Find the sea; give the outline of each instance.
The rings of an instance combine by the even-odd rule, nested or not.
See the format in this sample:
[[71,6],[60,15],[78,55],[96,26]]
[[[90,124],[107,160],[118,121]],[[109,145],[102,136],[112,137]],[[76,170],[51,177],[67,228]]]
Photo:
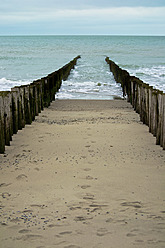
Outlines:
[[113,75],[110,71],[108,66],[105,61],[106,55],[122,68],[128,71],[130,75],[134,75],[150,85],[165,92],[165,36],[136,36],[86,35],[62,36],[54,35],[48,36],[43,35],[39,36],[0,36],[0,91],[10,91],[11,87],[29,84],[35,80],[46,76],[62,67],[78,55],[81,56],[67,80],[62,82],[62,86],[60,90],[56,95],[56,99],[114,99],[114,97],[123,97],[122,90],[119,84],[115,82]]

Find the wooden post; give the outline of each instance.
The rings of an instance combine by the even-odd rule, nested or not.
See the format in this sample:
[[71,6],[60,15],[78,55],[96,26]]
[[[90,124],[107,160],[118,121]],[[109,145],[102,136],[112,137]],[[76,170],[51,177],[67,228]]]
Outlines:
[[5,149],[5,136],[4,129],[5,131],[4,126],[4,109],[3,96],[3,92],[0,92],[0,153],[4,153]]
[[30,99],[29,88],[30,86],[28,85],[24,87],[24,101],[25,117],[25,122],[26,124],[30,124],[32,123],[32,119],[30,105]]
[[12,97],[11,92],[7,91],[5,92],[4,93],[3,97],[4,113],[4,125],[5,141],[5,145],[10,145],[10,141],[12,140],[13,129],[12,112]]
[[162,94],[163,96],[163,92],[159,92],[158,95],[158,109],[157,107],[158,111],[158,123],[156,137],[156,144],[159,145],[162,143],[161,140],[161,133],[163,121],[162,115],[163,113],[163,107],[162,103],[163,99]]
[[161,136],[162,138],[162,146],[165,151],[165,94],[163,94],[162,104],[163,106],[162,105],[163,110],[162,123],[162,132],[161,130],[162,134]]
[[13,88],[11,92],[12,94],[12,112],[13,128],[13,132],[15,135],[18,131],[19,124],[18,123],[20,119],[18,116],[19,114],[19,102],[18,97],[19,99],[18,94],[19,94],[17,90],[15,88],[15,92]]

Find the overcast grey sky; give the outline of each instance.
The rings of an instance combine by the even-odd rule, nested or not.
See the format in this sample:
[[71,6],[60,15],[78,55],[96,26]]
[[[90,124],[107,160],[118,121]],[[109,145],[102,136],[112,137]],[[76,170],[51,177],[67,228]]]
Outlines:
[[75,34],[87,34],[126,35],[165,35],[165,0],[0,0],[0,35],[29,34],[60,34],[64,35]]

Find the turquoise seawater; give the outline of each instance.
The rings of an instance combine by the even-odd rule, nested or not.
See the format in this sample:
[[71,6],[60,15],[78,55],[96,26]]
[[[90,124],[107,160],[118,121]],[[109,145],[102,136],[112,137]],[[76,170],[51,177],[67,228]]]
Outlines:
[[112,74],[109,70],[109,68],[105,61],[105,57],[107,56],[132,75],[134,75],[153,86],[162,90],[165,92],[165,36],[0,36],[0,90],[10,90],[11,87],[18,85],[26,84],[45,76],[61,67],[78,55],[82,55],[75,68],[71,73],[67,81],[63,82],[62,87],[56,98],[65,99],[63,98],[78,99],[110,99],[115,95],[122,96],[120,85],[115,82]]

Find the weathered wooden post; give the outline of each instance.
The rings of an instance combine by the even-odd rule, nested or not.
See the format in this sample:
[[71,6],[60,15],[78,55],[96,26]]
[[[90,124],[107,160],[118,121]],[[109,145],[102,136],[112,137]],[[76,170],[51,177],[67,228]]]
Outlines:
[[151,134],[152,124],[152,93],[153,87],[150,87],[149,90],[149,131]]
[[32,119],[30,105],[30,99],[29,88],[30,86],[28,85],[24,87],[24,101],[25,117],[25,122],[26,124],[30,124],[32,123]]
[[34,99],[35,95],[35,89],[33,84],[30,84],[29,87],[29,98],[30,106],[30,110],[32,121],[34,121],[35,117],[35,97]]
[[42,85],[41,80],[38,80],[34,82],[35,88],[35,98],[36,112],[36,116],[41,112],[42,108]]
[[12,97],[12,113],[13,129],[13,134],[16,134],[18,132],[19,126],[19,119],[20,121],[19,114],[19,109],[18,111],[19,106],[19,102],[18,98],[19,98],[18,94],[19,94],[18,90],[14,89],[16,90],[12,89],[11,93]]
[[50,99],[49,90],[49,81],[47,77],[46,78],[42,78],[42,82],[44,91],[44,107],[49,107],[50,105],[50,101],[51,103]]
[[157,117],[158,119],[157,113],[158,115],[157,110],[157,104],[158,106],[157,101],[157,90],[154,90],[153,88],[152,95],[152,112],[153,110],[152,119],[153,124],[152,126],[153,128],[152,133],[154,136],[155,137],[156,137],[157,129]]
[[163,121],[162,115],[163,113],[163,105],[162,103],[163,99],[162,94],[163,96],[163,92],[159,92],[158,95],[158,109],[157,107],[158,111],[158,123],[156,137],[156,144],[159,145],[162,143],[161,140],[161,133]]
[[162,136],[161,134],[162,146],[165,151],[165,94],[163,94],[162,104],[163,106],[162,105],[163,110],[162,123],[162,132],[161,130]]
[[144,124],[149,125],[149,86],[147,83],[145,88],[144,86],[145,101],[144,103],[145,105],[145,115]]
[[5,149],[5,136],[4,129],[5,131],[4,126],[4,109],[3,96],[3,92],[0,92],[0,153],[4,153]]
[[18,98],[19,102],[19,129],[21,129],[25,127],[26,120],[25,119],[25,86],[20,86],[19,88],[18,86],[19,94],[19,100]]
[[3,95],[4,112],[4,125],[5,141],[5,145],[10,145],[10,141],[12,140],[13,128],[12,111],[12,96],[10,91],[5,91]]

